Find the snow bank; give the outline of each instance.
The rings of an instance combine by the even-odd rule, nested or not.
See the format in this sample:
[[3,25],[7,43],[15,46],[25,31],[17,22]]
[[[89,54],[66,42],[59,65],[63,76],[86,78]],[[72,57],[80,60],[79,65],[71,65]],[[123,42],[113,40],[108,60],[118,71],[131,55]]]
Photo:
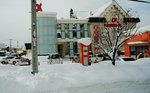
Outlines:
[[[135,86],[137,86],[137,84],[142,84],[140,83],[137,82],[141,82],[144,84],[142,81],[146,80],[150,80],[150,73],[148,72],[150,69],[150,62],[144,59],[145,61],[142,60],[137,62],[118,62],[117,61],[116,66],[112,66],[112,64],[108,61],[103,62],[95,64],[93,64],[90,66],[82,66],[81,64],[68,62],[64,62],[64,64],[57,64],[49,65],[45,62],[41,63],[39,67],[39,73],[35,75],[35,76],[30,73],[31,71],[31,66],[20,66],[4,65],[0,65],[0,92],[3,93],[99,93],[101,90],[101,93],[108,93],[112,93],[112,92],[115,86],[112,85],[116,85],[117,89],[121,88],[121,90],[125,90],[126,91],[124,92],[123,91],[113,92],[113,93],[128,93],[130,92],[125,89],[129,89],[128,88],[123,86],[126,82],[126,86],[133,85],[133,81],[138,83],[134,83]],[[135,92],[136,90],[131,89],[130,93],[135,93]],[[150,81],[147,85],[143,85],[145,87],[150,86]],[[143,91],[143,93],[149,93],[150,91],[146,89],[148,92]],[[107,89],[109,85],[111,89]],[[110,92],[107,92],[107,90],[110,90]],[[136,93],[140,93],[141,92],[136,92]]]

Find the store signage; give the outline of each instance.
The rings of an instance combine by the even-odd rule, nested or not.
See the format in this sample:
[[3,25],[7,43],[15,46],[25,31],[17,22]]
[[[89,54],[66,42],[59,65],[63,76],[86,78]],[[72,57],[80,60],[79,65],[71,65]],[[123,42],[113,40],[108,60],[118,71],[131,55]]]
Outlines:
[[121,24],[104,24],[104,27],[121,27]]
[[104,27],[120,27],[122,25],[120,24],[116,24],[115,21],[116,23],[118,19],[116,18],[112,18],[111,20],[112,24],[104,24]]
[[38,4],[36,4],[36,12],[41,11],[42,11],[42,3]]
[[99,49],[97,46],[97,44],[99,44],[100,35],[99,26],[95,25],[94,28],[93,38],[94,48],[95,51],[98,51]]
[[150,32],[149,34],[149,38],[148,39],[150,43]]
[[113,22],[117,22],[117,18],[112,18],[111,22],[112,21]]
[[97,45],[100,37],[99,28],[98,26],[94,26],[94,32],[93,37],[95,45],[96,43]]

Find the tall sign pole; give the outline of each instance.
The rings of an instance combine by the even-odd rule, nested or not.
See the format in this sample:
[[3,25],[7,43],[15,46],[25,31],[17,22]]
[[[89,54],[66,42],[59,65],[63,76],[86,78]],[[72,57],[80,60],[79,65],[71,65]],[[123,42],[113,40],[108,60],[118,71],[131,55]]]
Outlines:
[[32,31],[31,35],[32,45],[31,43],[32,49],[32,70],[34,71],[30,72],[33,74],[38,73],[38,64],[37,49],[37,27],[36,12],[36,0],[31,0],[31,27]]

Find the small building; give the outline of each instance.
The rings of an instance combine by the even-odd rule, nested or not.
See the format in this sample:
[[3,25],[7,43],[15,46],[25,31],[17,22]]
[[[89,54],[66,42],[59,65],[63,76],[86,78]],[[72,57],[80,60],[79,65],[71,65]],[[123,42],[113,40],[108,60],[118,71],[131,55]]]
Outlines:
[[142,53],[146,53],[147,55],[146,56],[150,57],[150,26],[148,26],[146,27],[141,28],[137,31],[137,35],[134,35],[131,39],[127,40],[124,44],[125,56],[131,56],[136,58],[138,55],[138,54]]

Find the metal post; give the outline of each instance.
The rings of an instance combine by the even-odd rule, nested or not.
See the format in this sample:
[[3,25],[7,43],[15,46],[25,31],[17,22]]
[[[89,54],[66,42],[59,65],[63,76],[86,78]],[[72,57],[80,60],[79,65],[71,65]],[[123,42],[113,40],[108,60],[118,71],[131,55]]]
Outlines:
[[10,46],[9,51],[12,52],[11,49],[12,51],[12,39],[8,39],[10,40]]
[[31,25],[32,31],[31,35],[32,45],[31,43],[32,47],[32,68],[33,72],[30,72],[33,74],[38,73],[38,64],[37,49],[37,28],[36,13],[36,0],[31,0]]

